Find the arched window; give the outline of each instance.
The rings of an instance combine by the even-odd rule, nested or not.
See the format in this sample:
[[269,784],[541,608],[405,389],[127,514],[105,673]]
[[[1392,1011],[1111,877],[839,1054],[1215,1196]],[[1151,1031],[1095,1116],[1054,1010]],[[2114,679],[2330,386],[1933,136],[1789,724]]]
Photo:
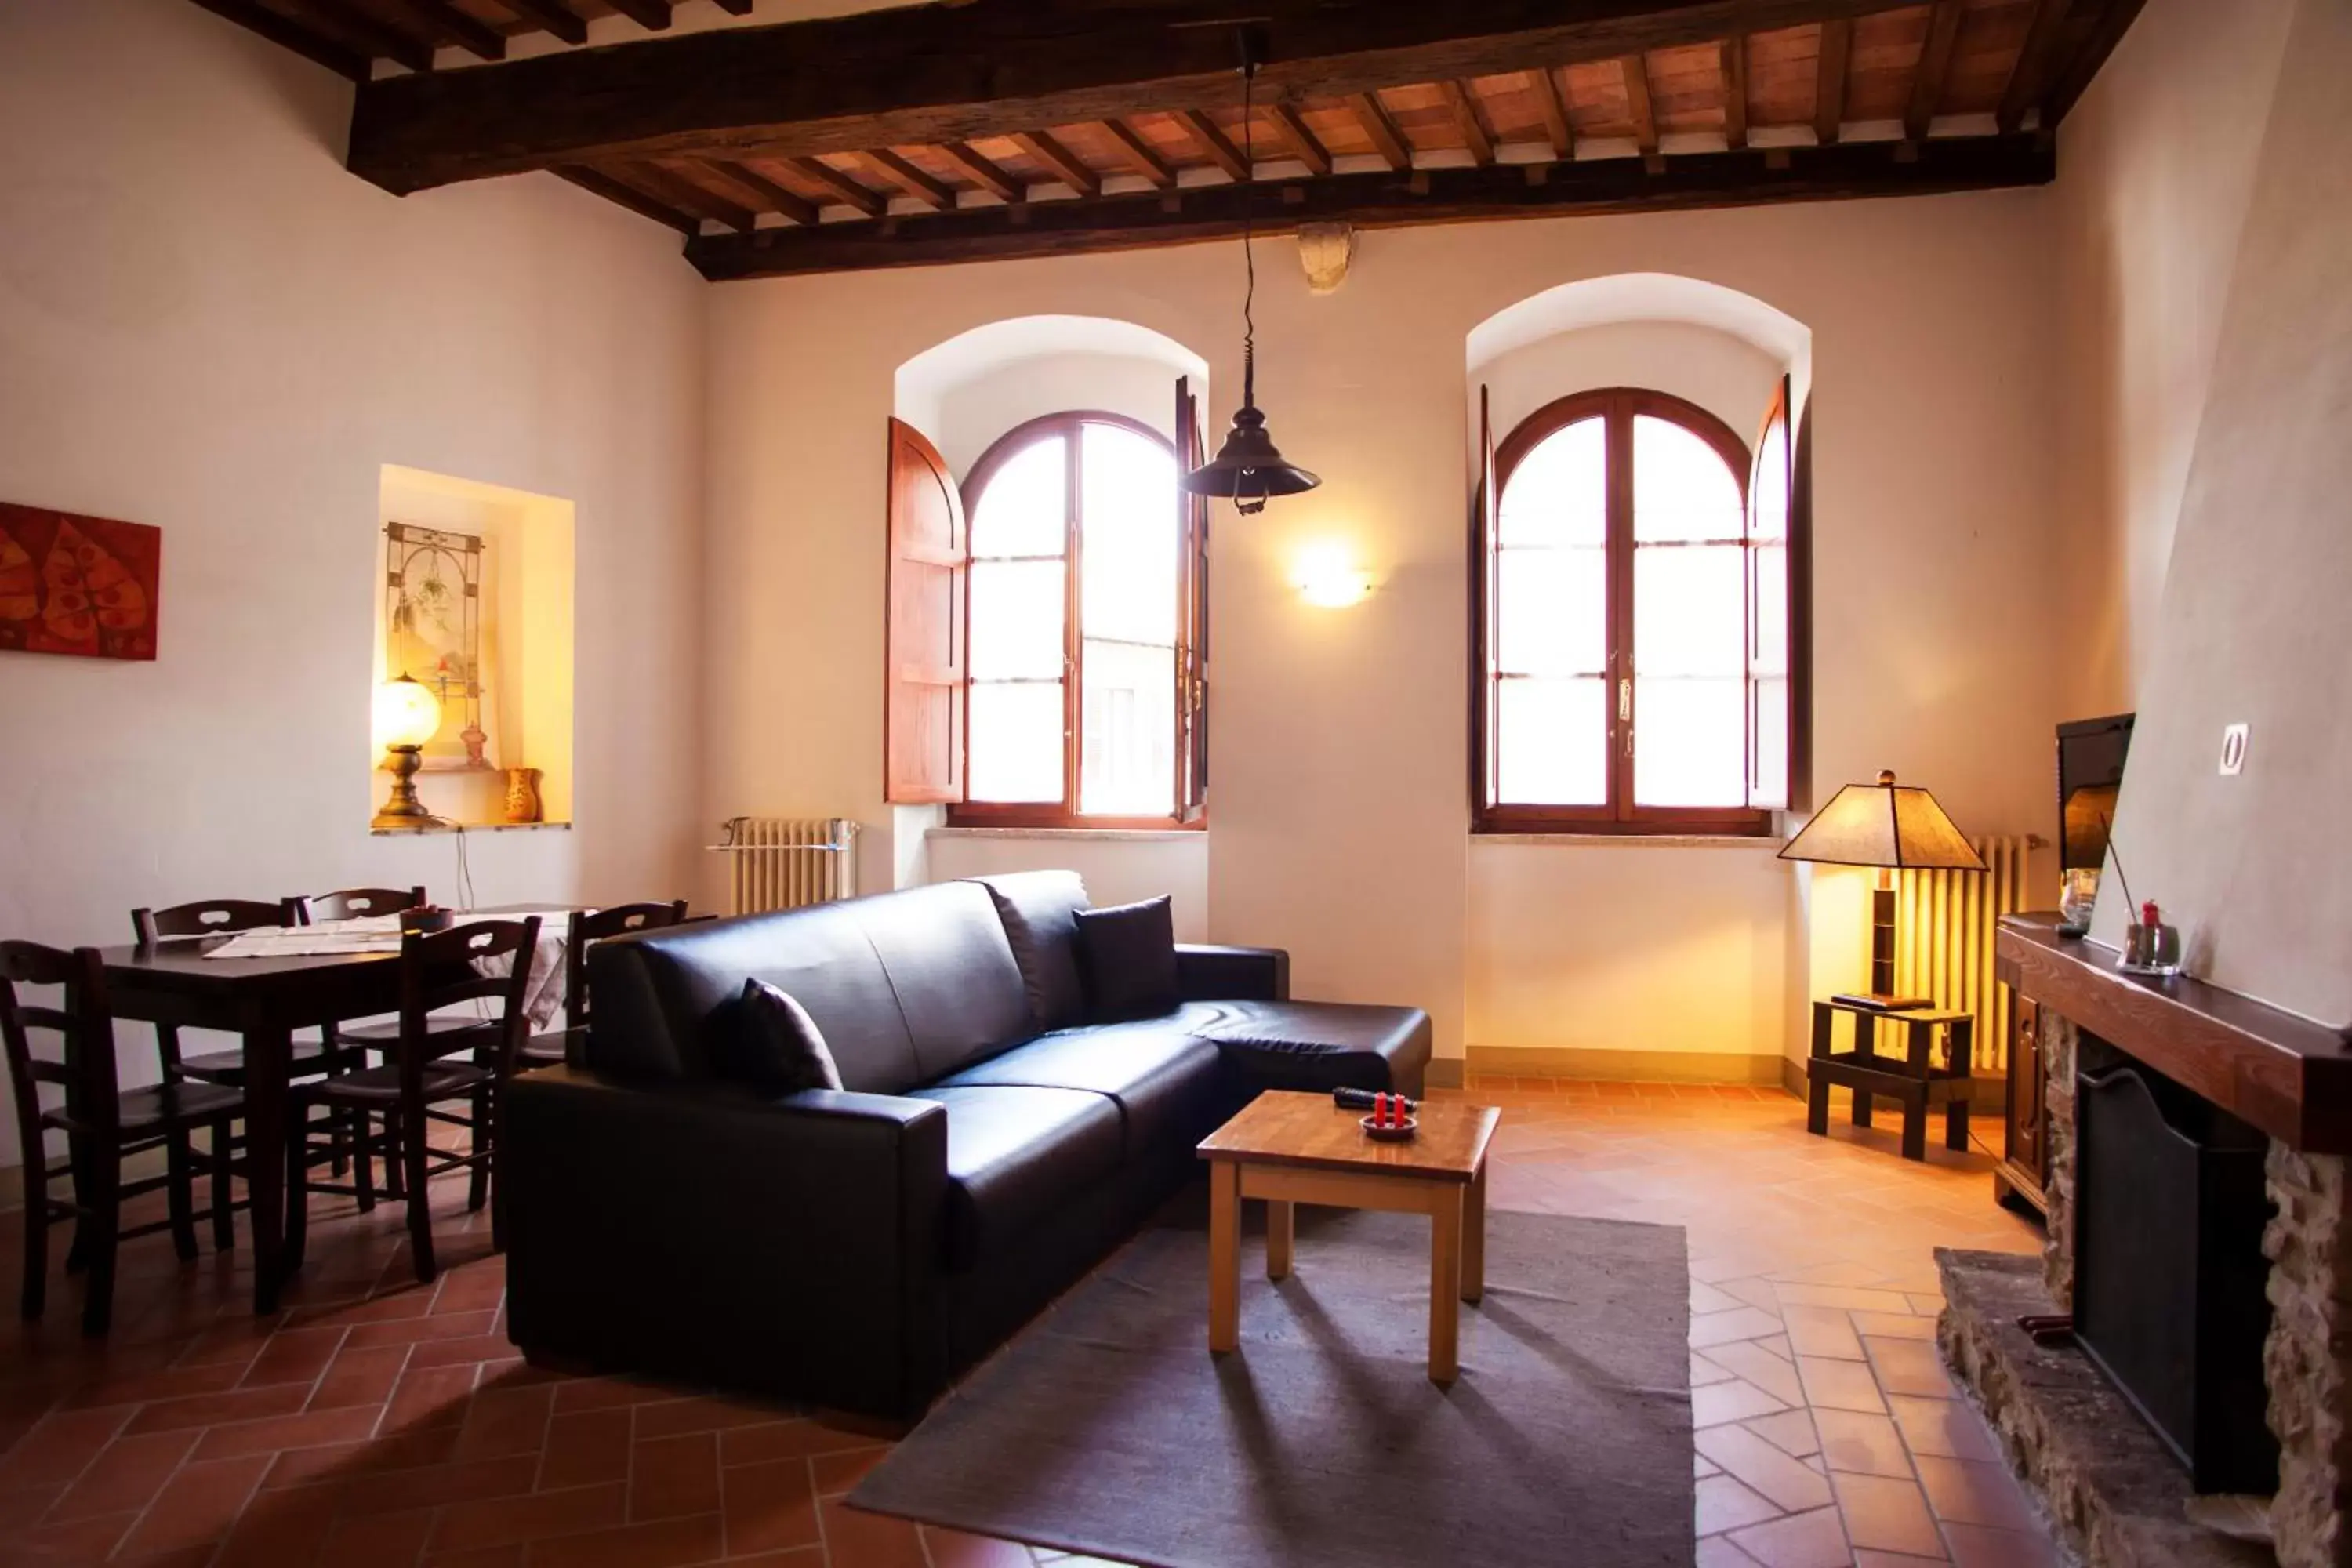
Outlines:
[[1066,413],[1031,421],[1004,435],[974,466],[963,488],[970,525],[966,763],[963,798],[950,815],[961,825],[1170,826],[1181,821],[1179,675],[1191,563],[1175,454],[1167,439],[1138,422],[1108,413]]
[[1788,445],[1780,401],[1759,445],[1766,457],[1752,481],[1749,448],[1719,418],[1687,401],[1651,390],[1612,389],[1567,396],[1536,412],[1490,453],[1477,574],[1476,826],[1486,831],[1769,833],[1772,808],[1785,804],[1789,746]]

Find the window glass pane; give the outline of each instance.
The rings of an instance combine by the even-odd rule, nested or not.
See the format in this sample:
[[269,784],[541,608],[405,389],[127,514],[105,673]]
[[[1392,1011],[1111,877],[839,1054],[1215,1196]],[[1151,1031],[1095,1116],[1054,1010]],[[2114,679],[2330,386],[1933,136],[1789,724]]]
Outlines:
[[1174,815],[1174,656],[1172,648],[1090,638],[1085,643],[1080,812],[1106,816],[1167,816]]
[[1634,567],[1634,650],[1637,676],[1738,676],[1745,669],[1747,594],[1743,566],[1744,546],[1636,546]]
[[1059,679],[1065,670],[1064,610],[1066,574],[1063,562],[974,562],[970,570],[970,675],[976,680],[1013,679]]
[[1497,683],[1497,795],[1501,803],[1516,805],[1601,805],[1607,798],[1607,734],[1604,707],[1605,681],[1588,679],[1507,679]]
[[1736,676],[1726,679],[1681,679],[1637,678],[1635,685],[1635,801],[1643,805],[1738,807],[1747,801],[1745,682]]
[[1640,415],[1633,421],[1634,536],[1638,542],[1708,539],[1737,540],[1745,536],[1745,521],[1739,480],[1712,447],[1684,426],[1661,418]]
[[1087,636],[1172,647],[1175,642],[1180,543],[1175,462],[1162,444],[1121,426],[1092,424],[1084,426],[1081,449],[1082,625]]
[[1065,553],[1066,536],[1066,438],[1055,435],[1031,444],[998,466],[987,482],[971,516],[971,547],[974,556],[1059,555]]
[[1601,548],[1507,549],[1498,552],[1496,573],[1496,655],[1503,673],[1549,675],[1601,674],[1606,666],[1606,554]]
[[1770,425],[1764,437],[1754,481],[1752,536],[1760,540],[1785,540],[1788,534],[1789,485],[1788,428],[1785,423],[1776,420]]
[[1014,803],[1059,803],[1063,794],[1064,696],[1061,681],[1018,684],[975,683],[971,689],[968,735],[969,798],[976,801]]
[[1563,427],[1541,441],[1520,460],[1503,487],[1498,522],[1499,542],[1507,545],[1600,545],[1605,541],[1606,486],[1604,421],[1597,416]]

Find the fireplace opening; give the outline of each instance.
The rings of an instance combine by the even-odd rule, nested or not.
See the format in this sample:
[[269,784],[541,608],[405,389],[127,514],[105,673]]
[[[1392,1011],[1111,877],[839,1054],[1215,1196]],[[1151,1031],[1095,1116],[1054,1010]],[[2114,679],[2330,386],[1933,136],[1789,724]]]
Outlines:
[[2273,1211],[2263,1183],[2267,1136],[2181,1086],[2085,1035],[2078,1062],[2074,1329],[2080,1344],[2187,1467],[2198,1492],[2273,1493],[2277,1489],[2279,1445],[2268,1426],[2263,1352],[2271,1320],[2261,1236]]

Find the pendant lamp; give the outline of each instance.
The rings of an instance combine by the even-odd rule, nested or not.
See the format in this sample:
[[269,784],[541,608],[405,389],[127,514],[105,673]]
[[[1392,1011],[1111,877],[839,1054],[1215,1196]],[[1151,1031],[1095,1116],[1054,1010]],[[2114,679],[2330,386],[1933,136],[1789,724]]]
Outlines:
[[1263,512],[1269,498],[1301,493],[1320,485],[1318,476],[1286,460],[1265,428],[1265,416],[1255,405],[1254,264],[1253,194],[1255,180],[1254,144],[1254,81],[1257,64],[1246,34],[1243,39],[1244,170],[1248,187],[1243,192],[1243,225],[1247,282],[1244,298],[1244,396],[1225,440],[1214,458],[1183,476],[1181,486],[1189,493],[1234,500],[1237,512],[1246,516]]

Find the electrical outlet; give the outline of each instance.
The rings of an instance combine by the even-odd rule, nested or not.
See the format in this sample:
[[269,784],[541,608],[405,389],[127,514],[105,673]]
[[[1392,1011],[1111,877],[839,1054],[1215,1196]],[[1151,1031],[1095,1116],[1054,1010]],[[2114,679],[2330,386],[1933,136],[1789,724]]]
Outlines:
[[2243,772],[2249,739],[2249,726],[2244,723],[2233,723],[2225,728],[2219,762],[2219,771],[2221,776],[2238,776]]

